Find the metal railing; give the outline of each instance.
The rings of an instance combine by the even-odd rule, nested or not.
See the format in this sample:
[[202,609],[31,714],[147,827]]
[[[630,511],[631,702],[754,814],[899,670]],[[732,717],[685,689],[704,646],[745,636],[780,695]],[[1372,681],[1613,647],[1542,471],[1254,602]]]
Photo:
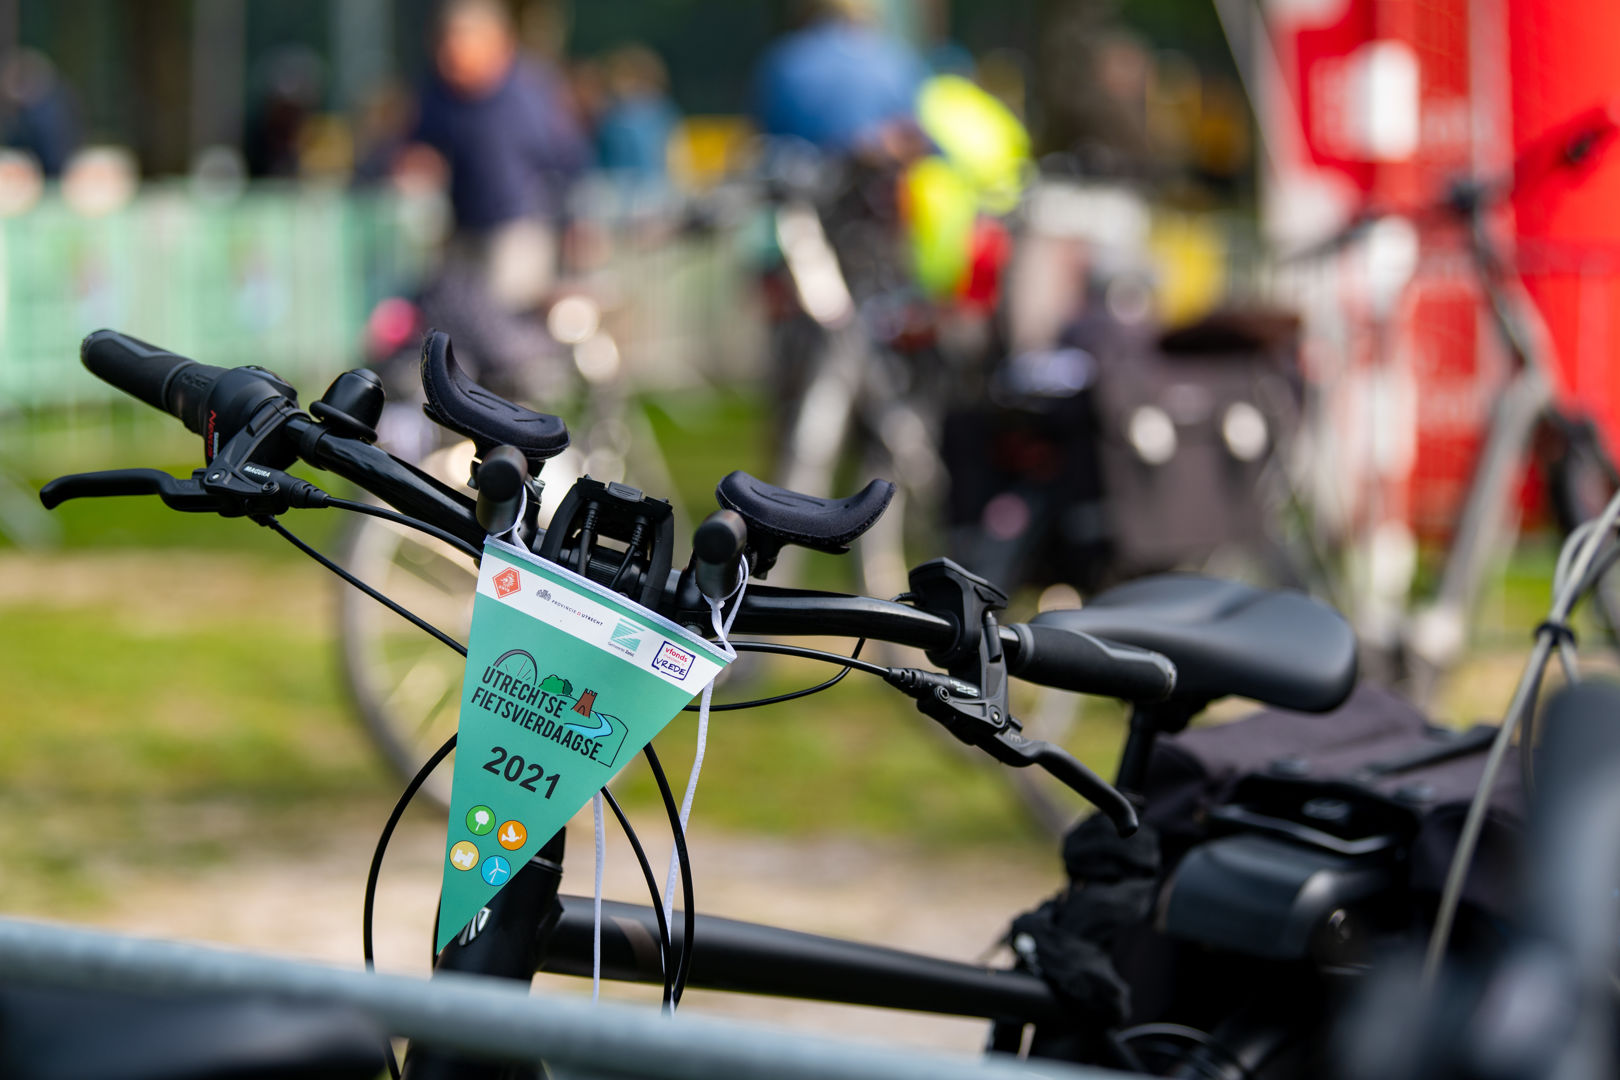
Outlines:
[[671,1019],[652,1008],[541,993],[505,980],[447,973],[429,979],[359,971],[204,946],[154,940],[14,919],[0,919],[0,970],[7,985],[145,995],[251,995],[354,1009],[391,1034],[482,1057],[531,1062],[543,1060],[563,1076],[653,1077],[659,1080],[1032,1080],[1099,1080],[1120,1074],[1048,1061],[1030,1062],[994,1056],[979,1060],[894,1048],[846,1043],[757,1025],[683,1013]]

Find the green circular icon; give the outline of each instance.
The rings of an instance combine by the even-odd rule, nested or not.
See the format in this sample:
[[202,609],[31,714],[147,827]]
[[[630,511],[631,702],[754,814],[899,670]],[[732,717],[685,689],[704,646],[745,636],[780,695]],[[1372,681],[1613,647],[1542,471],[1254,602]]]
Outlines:
[[496,822],[494,813],[488,806],[478,805],[469,810],[466,817],[466,826],[471,833],[481,836],[490,833],[495,827]]

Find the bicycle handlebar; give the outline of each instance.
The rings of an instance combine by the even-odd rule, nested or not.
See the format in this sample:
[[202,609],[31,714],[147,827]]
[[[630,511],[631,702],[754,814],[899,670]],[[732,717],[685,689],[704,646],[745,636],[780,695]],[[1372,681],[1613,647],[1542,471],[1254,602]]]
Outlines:
[[[92,374],[147,404],[172,414],[205,436],[209,458],[236,422],[246,423],[246,408],[276,396],[296,400],[291,387],[269,372],[253,366],[227,369],[201,364],[116,331],[101,330],[86,337],[80,356]],[[930,650],[947,648],[959,636],[956,620],[949,615],[893,601],[844,594],[755,586],[744,595],[733,629],[738,633],[861,637]],[[487,536],[472,499],[370,443],[328,427],[295,409],[283,421],[288,454],[347,479],[400,510],[478,546]],[[1057,628],[1008,624],[998,627],[1010,674],[1027,681],[1084,693],[1148,702],[1163,699],[1174,685],[1174,667],[1161,655]],[[708,609],[692,576],[671,570],[663,614],[679,622],[707,626]],[[73,495],[128,494],[156,490],[151,474],[127,475],[112,485],[79,485]],[[617,570],[611,551],[590,561],[591,576]],[[714,521],[712,540],[735,539],[736,521]],[[56,503],[71,495],[54,485],[50,495]]]

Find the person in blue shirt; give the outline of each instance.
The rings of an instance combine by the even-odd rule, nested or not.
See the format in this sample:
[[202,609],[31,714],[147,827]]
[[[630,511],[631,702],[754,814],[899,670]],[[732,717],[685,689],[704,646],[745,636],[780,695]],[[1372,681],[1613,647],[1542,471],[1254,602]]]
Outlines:
[[609,100],[596,125],[598,164],[618,177],[660,184],[667,179],[668,144],[681,117],[668,95],[666,70],[659,56],[643,45],[626,45],[614,51],[605,61]]
[[567,186],[587,164],[590,149],[579,128],[566,87],[554,69],[520,55],[507,11],[497,0],[449,0],[442,10],[434,72],[421,92],[413,141],[435,151],[447,170],[455,233],[446,258],[482,275],[493,298],[501,308],[516,310],[541,302],[554,280],[557,247],[556,222],[562,217]]
[[871,24],[862,0],[811,0],[805,24],[770,48],[760,63],[755,82],[755,119],[765,135],[799,138],[827,153],[844,155],[880,148],[895,128],[910,125],[917,93],[926,73],[923,63],[906,44]]

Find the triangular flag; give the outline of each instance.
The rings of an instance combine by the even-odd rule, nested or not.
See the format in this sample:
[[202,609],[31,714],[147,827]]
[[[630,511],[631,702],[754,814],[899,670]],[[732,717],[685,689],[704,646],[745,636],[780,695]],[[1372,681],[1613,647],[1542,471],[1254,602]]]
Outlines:
[[557,565],[503,541],[487,540],[474,605],[460,712],[436,949],[442,950],[555,832],[644,747],[729,661],[710,643],[650,610]]

